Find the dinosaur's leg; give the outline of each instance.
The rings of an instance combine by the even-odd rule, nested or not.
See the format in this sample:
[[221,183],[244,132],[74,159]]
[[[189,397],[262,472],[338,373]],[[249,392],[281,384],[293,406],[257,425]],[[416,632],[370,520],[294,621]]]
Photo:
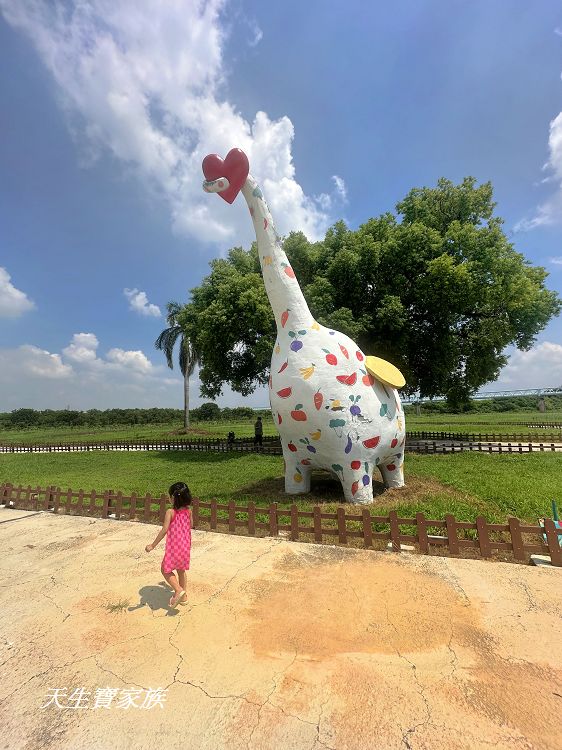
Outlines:
[[404,459],[403,454],[398,457],[396,455],[388,458],[379,464],[379,468],[386,488],[398,488],[404,486],[404,476],[403,465]]
[[364,469],[365,464],[362,464],[362,468],[357,470],[351,469],[344,469],[343,473],[342,486],[344,493],[345,500],[351,503],[361,504],[373,502],[373,490],[370,472],[366,473]]
[[301,494],[310,492],[312,467],[307,465],[302,465],[296,453],[290,451],[284,447],[283,449],[285,468],[285,492],[288,494]]

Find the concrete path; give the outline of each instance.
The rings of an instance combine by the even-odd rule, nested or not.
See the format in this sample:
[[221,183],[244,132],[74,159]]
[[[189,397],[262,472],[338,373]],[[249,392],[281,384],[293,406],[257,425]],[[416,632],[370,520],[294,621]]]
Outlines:
[[34,750],[194,748],[198,750],[278,750],[335,748],[349,750],[504,748],[551,750],[562,749],[562,578],[559,570],[490,562],[372,552],[194,531],[188,606],[168,609],[169,594],[159,571],[163,547],[147,555],[143,547],[156,536],[157,526],[0,509],[0,748]]

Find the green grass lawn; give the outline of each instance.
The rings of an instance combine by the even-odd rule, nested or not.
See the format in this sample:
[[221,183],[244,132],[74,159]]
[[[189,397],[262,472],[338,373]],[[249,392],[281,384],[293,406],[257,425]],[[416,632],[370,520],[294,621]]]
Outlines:
[[[312,494],[289,499],[283,492],[283,462],[281,457],[250,454],[187,453],[171,452],[123,453],[106,452],[62,455],[50,454],[5,455],[0,457],[0,482],[38,486],[54,485],[66,488],[102,491],[108,489],[130,493],[161,495],[175,481],[186,481],[196,496],[205,501],[215,497],[225,503],[232,499],[239,505],[251,500],[262,506],[273,501],[283,504],[297,503],[304,511],[321,502],[328,512],[343,501],[340,484],[321,471],[313,476]],[[538,517],[550,513],[550,501],[555,498],[562,507],[562,460],[558,454],[496,455],[466,453],[453,455],[431,456],[408,454],[406,461],[406,489],[384,491],[377,474],[374,481],[375,499],[370,511],[383,515],[394,509],[403,517],[412,517],[417,511],[435,519],[442,519],[445,513],[453,513],[458,520],[474,521],[476,515],[483,515],[491,522],[504,522],[510,514],[535,524]]]
[[[11,443],[42,444],[63,442],[99,442],[107,440],[129,440],[158,438],[167,440],[203,437],[226,437],[229,431],[233,431],[237,437],[253,437],[253,419],[235,422],[220,421],[194,423],[188,434],[184,434],[180,426],[176,423],[155,425],[119,426],[104,428],[77,427],[73,428],[36,428],[21,430],[0,430],[0,443]],[[509,412],[472,415],[461,415],[423,416],[407,415],[406,420],[407,431],[432,431],[508,434],[535,434],[556,435],[562,441],[562,431],[549,428],[540,429],[536,428],[530,429],[512,424],[516,422],[529,423],[543,419],[549,422],[562,419],[562,412],[551,412],[541,415],[537,412]],[[264,420],[264,435],[277,435],[277,430],[270,417]]]

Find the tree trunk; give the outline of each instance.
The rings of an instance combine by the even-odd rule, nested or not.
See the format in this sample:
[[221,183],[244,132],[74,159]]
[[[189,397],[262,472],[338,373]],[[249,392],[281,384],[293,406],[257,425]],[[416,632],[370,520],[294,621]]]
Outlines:
[[186,373],[184,377],[184,428],[187,430],[189,427],[189,375]]

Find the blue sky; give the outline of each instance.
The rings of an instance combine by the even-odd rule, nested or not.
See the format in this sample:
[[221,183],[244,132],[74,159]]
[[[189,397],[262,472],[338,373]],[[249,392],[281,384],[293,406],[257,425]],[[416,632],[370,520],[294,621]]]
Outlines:
[[[517,250],[549,271],[548,287],[562,291],[562,13],[559,3],[502,0],[381,3],[347,2],[286,2],[162,0],[146,4],[128,0],[92,0],[78,4],[27,0],[0,0],[0,339],[0,408],[104,408],[118,406],[182,406],[181,383],[152,345],[163,326],[166,301],[185,299],[208,271],[208,262],[233,245],[250,244],[252,225],[240,200],[230,206],[201,192],[201,160],[209,151],[224,154],[235,145],[248,151],[252,173],[262,182],[280,232],[301,229],[314,240],[340,217],[352,228],[393,207],[414,186],[433,185],[441,175],[458,182],[466,175],[493,182],[498,211]],[[537,387],[562,384],[562,321],[559,317],[542,332],[530,353],[514,352],[499,381],[489,389]],[[219,404],[242,404],[242,397],[226,391]],[[266,405],[268,396],[259,390],[245,403]],[[192,401],[199,403],[197,378],[193,378]]]

